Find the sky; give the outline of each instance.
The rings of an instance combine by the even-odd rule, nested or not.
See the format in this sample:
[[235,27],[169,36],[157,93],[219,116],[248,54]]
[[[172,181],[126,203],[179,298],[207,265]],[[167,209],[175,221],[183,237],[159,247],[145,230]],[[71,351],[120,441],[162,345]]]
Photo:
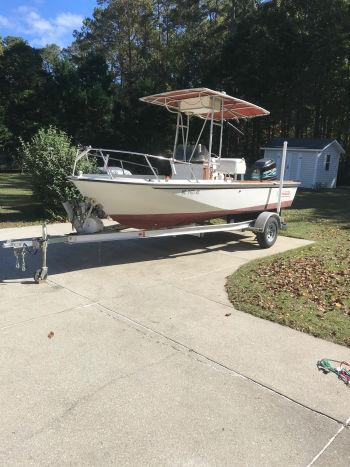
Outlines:
[[84,18],[92,15],[93,10],[96,5],[96,0],[0,0],[0,36],[4,37],[8,35],[24,37],[32,47],[42,47],[48,44],[54,43],[62,47],[69,45],[73,39],[72,32],[76,29],[80,29]]

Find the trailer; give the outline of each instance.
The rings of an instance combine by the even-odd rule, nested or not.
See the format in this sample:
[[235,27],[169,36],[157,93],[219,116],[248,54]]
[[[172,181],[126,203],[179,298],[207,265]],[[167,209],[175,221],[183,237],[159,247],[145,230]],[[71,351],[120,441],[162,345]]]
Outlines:
[[40,253],[41,259],[41,267],[34,273],[34,281],[38,284],[48,278],[48,268],[47,261],[49,245],[62,243],[70,245],[139,239],[173,237],[187,235],[202,236],[208,233],[223,232],[246,231],[251,231],[255,233],[258,242],[261,248],[269,248],[275,243],[280,229],[285,229],[286,225],[276,212],[264,211],[259,214],[255,219],[246,220],[241,222],[230,222],[223,224],[214,224],[194,225],[154,230],[128,229],[123,229],[120,225],[116,225],[114,230],[107,228],[97,233],[89,234],[69,233],[71,234],[50,236],[45,222],[42,227],[42,236],[29,239],[8,240],[2,244],[2,248],[12,248],[16,261],[16,268],[25,270],[26,253]]

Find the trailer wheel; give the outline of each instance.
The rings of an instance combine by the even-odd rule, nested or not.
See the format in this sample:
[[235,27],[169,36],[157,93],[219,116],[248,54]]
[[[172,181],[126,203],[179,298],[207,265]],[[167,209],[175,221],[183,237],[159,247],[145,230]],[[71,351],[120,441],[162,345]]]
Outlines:
[[273,246],[277,239],[278,235],[279,226],[277,221],[274,217],[270,217],[267,221],[263,232],[258,232],[256,235],[258,243],[261,248],[269,248]]
[[47,270],[44,270],[41,268],[37,270],[34,275],[34,280],[36,284],[38,284],[43,281],[46,280],[47,276]]

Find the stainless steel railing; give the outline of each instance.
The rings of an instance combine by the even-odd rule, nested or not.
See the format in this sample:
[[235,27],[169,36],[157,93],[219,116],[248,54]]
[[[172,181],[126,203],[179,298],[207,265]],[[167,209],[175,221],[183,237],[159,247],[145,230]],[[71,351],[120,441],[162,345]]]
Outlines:
[[[125,166],[126,164],[149,169],[157,180],[160,181],[158,168],[151,163],[152,160],[163,161],[168,162],[174,171],[174,163],[187,166],[191,177],[198,181],[192,167],[192,163],[162,156],[158,156],[150,154],[131,151],[96,148],[89,147],[81,151],[78,151],[75,161],[73,171],[73,176],[75,173],[77,162],[84,157],[88,158],[90,156],[102,158],[104,164],[103,168],[112,179],[114,178],[112,173],[108,169],[108,164],[112,161],[120,163],[120,167],[125,175]],[[145,158],[145,163],[141,163],[123,159],[120,157],[111,157],[110,153],[131,156],[139,156]]]

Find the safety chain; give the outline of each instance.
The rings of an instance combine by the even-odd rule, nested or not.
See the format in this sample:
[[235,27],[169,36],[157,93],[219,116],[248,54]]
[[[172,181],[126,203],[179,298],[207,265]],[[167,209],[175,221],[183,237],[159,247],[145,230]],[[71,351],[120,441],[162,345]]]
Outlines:
[[27,253],[34,255],[38,252],[38,248],[36,248],[32,246],[30,247],[25,244],[23,244],[23,246],[18,248],[14,248],[13,250],[16,261],[16,269],[21,269],[24,273],[26,270],[26,263],[25,258]]

